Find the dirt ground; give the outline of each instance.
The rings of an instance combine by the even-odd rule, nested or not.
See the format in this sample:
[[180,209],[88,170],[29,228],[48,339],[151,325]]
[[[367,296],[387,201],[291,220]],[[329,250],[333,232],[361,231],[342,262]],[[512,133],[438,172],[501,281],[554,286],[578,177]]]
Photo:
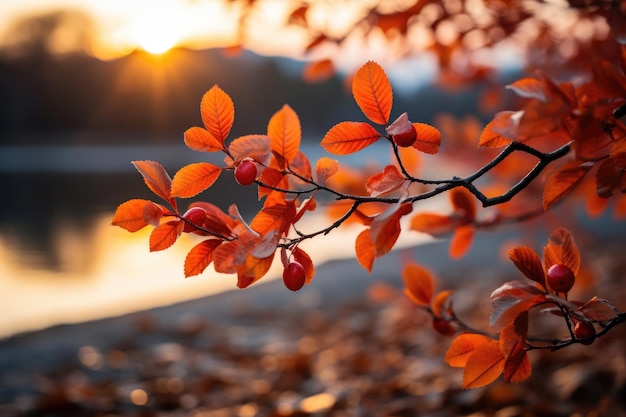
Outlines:
[[[432,331],[430,317],[410,303],[402,293],[396,265],[405,258],[431,259],[446,250],[444,242],[417,249],[400,251],[380,261],[371,276],[359,269],[354,260],[335,262],[318,268],[319,280],[299,293],[289,293],[278,280],[252,288],[108,320],[52,328],[0,341],[0,416],[235,416],[239,417],[318,416],[626,416],[626,326],[621,325],[588,347],[574,346],[558,352],[532,351],[533,374],[526,383],[514,385],[497,382],[483,389],[461,390],[462,370],[447,367],[442,358],[451,340]],[[472,285],[459,284],[455,301],[460,314],[478,326],[486,326],[489,311],[488,296],[498,283],[521,277],[511,265],[505,263]],[[626,299],[623,278],[626,271],[622,240],[598,247],[594,258],[602,271],[595,293],[615,301]],[[476,243],[485,253],[473,253],[472,264],[442,262],[436,273],[444,279],[480,274],[480,259],[493,255],[493,247],[509,237],[484,237]],[[453,280],[440,285],[455,287]]]

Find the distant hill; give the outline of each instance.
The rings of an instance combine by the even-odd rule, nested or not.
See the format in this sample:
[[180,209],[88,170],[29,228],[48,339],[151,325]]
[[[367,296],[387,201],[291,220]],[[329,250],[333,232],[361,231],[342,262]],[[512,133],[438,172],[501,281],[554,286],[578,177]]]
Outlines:
[[[297,75],[304,64],[283,58],[268,58],[245,52],[236,57],[229,57],[219,50],[196,50],[176,49],[163,56],[155,56],[139,51],[113,61],[102,61],[83,55],[59,57],[41,54],[14,60],[0,59],[0,144],[35,144],[43,141],[47,144],[73,144],[98,140],[88,135],[72,135],[67,132],[105,132],[108,141],[128,141],[128,134],[136,133],[138,143],[178,140],[185,129],[200,124],[199,105],[202,94],[216,82],[233,98],[236,108],[236,117],[233,135],[265,132],[269,117],[287,102],[300,116],[305,137],[321,137],[329,127],[342,120],[363,120],[363,116],[338,76],[319,84],[306,84]],[[430,87],[411,96],[395,94],[394,116],[407,109],[413,120],[429,122],[437,111],[472,112],[476,92],[458,96],[447,95]]]

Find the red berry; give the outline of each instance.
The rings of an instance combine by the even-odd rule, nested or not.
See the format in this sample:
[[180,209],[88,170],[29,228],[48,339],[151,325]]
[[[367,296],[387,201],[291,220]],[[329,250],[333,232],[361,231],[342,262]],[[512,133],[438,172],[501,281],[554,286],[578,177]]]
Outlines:
[[435,330],[442,335],[449,336],[453,335],[456,331],[452,325],[446,320],[440,317],[433,317],[433,321],[432,325],[434,330]]
[[412,146],[415,141],[417,137],[417,133],[415,127],[412,125],[410,125],[410,129],[404,132],[392,135],[393,140],[398,146],[403,147],[407,147]]
[[234,175],[236,180],[240,185],[245,186],[249,185],[253,183],[257,176],[257,168],[255,164],[252,160],[247,159],[240,162],[236,167]]
[[[596,331],[592,323],[584,321],[581,321],[576,323],[574,330],[574,336],[578,339],[586,339],[595,336]],[[593,343],[595,339],[591,339],[586,341],[581,341],[580,343],[585,345],[589,345]]]
[[547,280],[548,284],[555,292],[560,293],[567,293],[573,286],[575,281],[575,277],[573,272],[568,266],[561,264],[554,264],[548,269],[547,276]]
[[197,227],[193,225],[203,226],[206,219],[206,212],[203,208],[199,207],[191,207],[182,217],[189,222],[185,222],[183,231],[187,233],[197,230]]
[[283,272],[283,280],[285,285],[289,290],[293,291],[297,291],[302,288],[305,283],[306,276],[304,267],[300,263],[296,262],[290,262],[285,268]]

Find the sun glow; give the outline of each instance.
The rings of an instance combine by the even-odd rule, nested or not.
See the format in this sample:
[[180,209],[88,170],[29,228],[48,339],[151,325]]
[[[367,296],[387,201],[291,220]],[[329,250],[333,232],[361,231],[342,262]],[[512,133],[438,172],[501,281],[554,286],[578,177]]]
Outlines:
[[137,41],[140,47],[146,51],[153,54],[163,54],[173,47],[176,46],[180,39],[180,34],[176,26],[171,21],[164,17],[153,17],[143,21],[138,24],[137,33]]

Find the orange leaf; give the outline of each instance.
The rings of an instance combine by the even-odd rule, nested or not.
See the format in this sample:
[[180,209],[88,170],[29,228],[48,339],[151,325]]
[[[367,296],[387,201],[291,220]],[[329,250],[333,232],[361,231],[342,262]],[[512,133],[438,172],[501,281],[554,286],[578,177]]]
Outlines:
[[264,164],[266,163],[271,152],[270,143],[270,138],[265,135],[245,135],[235,139],[230,143],[228,148],[231,155],[235,162],[240,161],[245,158],[251,158],[259,162]]
[[504,370],[504,356],[500,350],[498,342],[494,340],[490,341],[477,347],[469,356],[466,363],[463,378],[462,388],[467,389],[478,388],[489,384],[495,381]]
[[580,253],[574,240],[573,236],[570,231],[564,228],[558,228],[552,232],[548,240],[548,244],[544,249],[544,266],[546,271],[554,264],[563,264],[569,267],[576,276],[579,270],[581,261],[580,257]]
[[[300,122],[297,115],[293,109],[285,104],[280,110],[273,115],[268,124],[268,137],[270,137],[270,146],[272,151],[277,155],[284,159],[286,166],[292,162],[298,153],[301,139],[301,129]],[[285,165],[281,164],[283,168]]]
[[357,237],[355,244],[356,256],[359,263],[369,272],[373,271],[372,270],[375,258],[375,248],[373,242],[371,238],[369,228],[361,232]]
[[534,285],[521,281],[516,280],[507,282],[492,292],[490,297],[492,306],[492,311],[490,319],[490,326],[496,331],[502,328],[514,320],[518,315],[547,300],[546,295]]
[[513,321],[504,327],[500,334],[499,343],[501,351],[506,358],[504,368],[504,380],[508,383],[518,383],[524,381],[530,376],[532,369],[525,346],[528,328],[528,311],[524,311]]
[[210,152],[214,152],[223,150],[223,144],[218,141],[210,132],[203,128],[199,127],[191,127],[184,132],[184,143],[191,149],[197,151]]
[[451,231],[454,225],[450,217],[434,213],[419,213],[411,219],[410,229],[416,231],[433,235],[438,235],[447,233]]
[[163,199],[174,205],[174,200],[170,197],[171,187],[171,178],[162,165],[158,162],[146,160],[147,161],[133,161],[132,163],[142,176],[146,185],[147,185],[150,190]]
[[213,250],[222,243],[222,240],[216,239],[207,239],[194,246],[186,256],[184,264],[184,271],[185,277],[188,277],[200,274],[209,266],[213,259]]
[[324,137],[321,142],[321,146],[329,153],[337,155],[345,155],[354,153],[376,142],[381,137],[376,129],[369,124],[364,122],[340,122],[331,128]]
[[175,197],[188,198],[195,196],[213,185],[220,175],[222,171],[220,167],[214,165],[206,162],[199,162],[182,167],[175,175],[172,181],[171,195]]
[[411,202],[392,206],[384,212],[376,216],[370,227],[370,236],[374,244],[376,257],[382,256],[390,251],[397,240],[401,232],[400,221],[401,217],[411,212],[413,208]]
[[304,267],[306,280],[305,281],[306,284],[309,284],[313,278],[315,273],[315,267],[313,262],[308,254],[297,246],[292,253],[295,261],[299,263]]
[[[296,156],[290,164],[290,169],[298,175],[303,178],[308,180],[312,180],[312,174],[311,165],[307,155],[301,151],[298,151]],[[302,183],[302,180],[291,175],[290,179],[295,182],[298,182]]]
[[483,130],[480,136],[478,146],[480,147],[493,148],[502,147],[508,145],[512,140],[502,134],[504,133],[512,136],[512,130],[514,129],[512,125],[511,116],[515,113],[507,111],[498,113],[491,122],[488,123]]
[[112,225],[118,226],[130,232],[135,232],[150,224],[157,226],[164,211],[163,207],[149,200],[137,199],[133,199],[120,204],[117,208],[112,220]]
[[509,258],[515,265],[527,278],[540,284],[545,289],[547,289],[545,279],[545,275],[542,263],[539,257],[534,250],[528,247],[521,246],[513,249],[508,254]]
[[215,85],[203,95],[201,102],[201,117],[205,127],[222,146],[229,134],[234,121],[234,105],[232,100],[228,94],[218,87],[218,85]]
[[396,190],[406,184],[407,184],[407,180],[398,169],[395,165],[389,165],[384,168],[383,172],[371,176],[366,182],[365,186],[370,195],[374,197]]
[[588,171],[592,168],[593,164],[591,163],[584,163],[574,160],[566,163],[555,173],[547,181],[543,194],[543,202],[544,210],[548,210],[553,204],[560,200],[572,189],[576,186]]
[[327,80],[335,74],[335,70],[334,65],[332,60],[328,59],[323,59],[323,60],[307,63],[304,68],[302,74],[302,78],[305,82],[309,83],[320,82]]
[[283,234],[292,224],[296,214],[296,210],[294,202],[292,201],[264,207],[253,219],[250,225],[252,229],[261,234],[264,234],[271,230],[275,230]]
[[547,97],[545,90],[545,84],[542,80],[534,78],[525,78],[516,81],[513,83],[506,86],[506,88],[512,90],[521,97],[539,99],[537,100],[545,101]]
[[626,191],[626,152],[620,152],[603,161],[600,165],[596,174],[596,191],[598,196],[605,198],[612,196],[615,190]]
[[150,235],[149,240],[150,251],[158,251],[166,249],[173,245],[180,235],[182,234],[185,222],[181,220],[176,220],[174,221],[168,221],[153,229]]
[[237,285],[238,288],[246,288],[260,279],[268,272],[272,264],[275,253],[272,253],[271,255],[265,258],[257,258],[251,255],[247,257],[244,264],[237,267],[238,280]]
[[457,215],[465,221],[470,221],[474,219],[476,215],[476,205],[475,198],[470,191],[463,187],[456,187],[450,191],[449,196],[451,203],[455,210]]
[[237,273],[237,267],[245,262],[247,255],[253,250],[254,246],[258,241],[258,237],[254,236],[251,232],[247,231],[239,234],[237,239],[232,241],[224,242],[213,251],[213,260],[216,272],[228,274]]
[[478,334],[469,333],[465,333],[456,337],[452,342],[445,355],[445,362],[452,367],[465,367],[469,357],[476,348],[482,345],[492,342],[492,340],[486,336]]
[[474,230],[473,225],[464,225],[458,227],[455,229],[450,242],[449,254],[451,258],[459,258],[466,254],[470,248],[473,240]]
[[404,293],[416,304],[422,306],[426,306],[430,304],[434,290],[434,280],[431,273],[425,268],[420,265],[413,263],[409,263],[403,268],[402,275],[405,287]]
[[288,180],[282,172],[272,168],[267,168],[262,171],[260,182],[268,186],[258,186],[258,199],[261,200],[265,196],[275,191],[276,188],[282,189],[286,189],[290,186]]
[[324,184],[327,179],[337,173],[339,169],[339,165],[338,161],[327,157],[322,157],[317,161],[316,165],[316,169],[317,183]]
[[617,310],[608,300],[595,296],[593,298],[580,307],[576,312],[576,314],[581,315],[591,321],[607,321],[618,317]]
[[352,86],[352,91],[354,98],[364,115],[371,121],[377,124],[387,126],[388,124],[392,106],[393,94],[391,85],[383,69],[377,63],[369,61],[358,70],[354,76]]
[[448,312],[448,309],[451,309],[451,305],[452,301],[451,296],[453,295],[453,291],[448,290],[444,290],[437,293],[433,298],[431,307],[434,317],[443,317],[444,312]]
[[204,209],[206,213],[206,217],[204,226],[205,228],[223,236],[227,236],[230,235],[232,230],[236,227],[238,223],[236,220],[229,216],[216,206],[210,203],[204,202],[196,202],[190,205],[190,208],[195,207],[200,207]]
[[423,123],[412,123],[417,132],[417,138],[412,146],[422,152],[430,154],[436,154],[439,150],[442,136],[440,131],[433,126]]

